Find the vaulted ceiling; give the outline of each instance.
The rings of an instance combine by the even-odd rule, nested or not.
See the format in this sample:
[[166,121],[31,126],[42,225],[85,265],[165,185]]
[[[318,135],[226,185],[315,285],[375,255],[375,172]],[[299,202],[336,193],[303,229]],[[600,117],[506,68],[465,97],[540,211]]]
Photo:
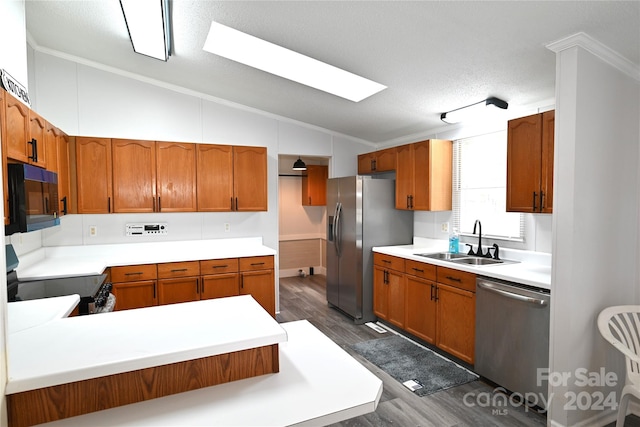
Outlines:
[[[624,56],[640,69],[640,1],[282,1],[247,1],[171,0],[173,54],[166,63],[133,53],[118,0],[84,1],[26,0],[26,21],[29,40],[36,50],[80,58],[317,126],[373,142],[384,142],[441,128],[440,114],[494,96],[504,99],[512,106],[534,105],[554,99],[555,54],[544,46],[549,43],[579,32],[584,32]],[[212,20],[387,85],[387,89],[357,104],[205,52],[202,48]]]

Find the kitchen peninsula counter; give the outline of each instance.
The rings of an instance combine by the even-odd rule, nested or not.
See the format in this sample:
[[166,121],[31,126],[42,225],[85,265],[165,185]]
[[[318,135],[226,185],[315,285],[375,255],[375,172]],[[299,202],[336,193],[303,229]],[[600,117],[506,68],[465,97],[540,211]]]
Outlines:
[[413,245],[404,245],[380,247],[374,247],[372,251],[384,254],[468,272],[478,275],[527,285],[551,291],[551,254],[500,248],[500,258],[517,262],[482,266],[475,266],[428,258],[418,255],[448,251],[448,242],[443,240],[416,238]]
[[19,256],[20,264],[16,270],[19,279],[25,281],[68,277],[98,275],[102,273],[107,267],[174,262],[275,255],[275,250],[263,245],[260,237],[245,238],[174,241],[72,246],[44,247],[32,252]]

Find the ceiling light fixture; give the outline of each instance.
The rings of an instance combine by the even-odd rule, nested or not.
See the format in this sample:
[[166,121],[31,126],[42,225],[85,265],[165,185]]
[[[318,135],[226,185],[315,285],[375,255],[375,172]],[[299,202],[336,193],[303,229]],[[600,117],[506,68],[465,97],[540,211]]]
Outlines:
[[166,62],[170,54],[170,47],[169,0],[120,0],[120,4],[122,9],[131,42],[134,52],[161,60]]
[[386,88],[386,86],[285,48],[212,21],[209,33],[205,42],[203,49],[209,52],[258,69],[329,93],[356,102],[360,101]]
[[480,102],[445,113],[441,113],[441,120],[446,123],[451,124],[459,123],[464,121],[475,120],[485,118],[492,110],[499,109],[504,110],[508,108],[508,103],[500,99],[494,97],[490,97]]
[[306,164],[302,161],[300,157],[294,162],[293,168],[292,168],[293,170],[302,171],[307,170]]

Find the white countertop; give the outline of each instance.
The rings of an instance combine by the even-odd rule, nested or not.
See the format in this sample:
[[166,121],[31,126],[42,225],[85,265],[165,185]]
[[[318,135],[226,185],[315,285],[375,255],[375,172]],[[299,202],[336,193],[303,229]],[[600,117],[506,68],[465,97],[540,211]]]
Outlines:
[[289,338],[287,342],[280,344],[280,372],[200,389],[44,424],[49,427],[122,426],[204,426],[253,426],[328,425],[371,412],[376,409],[382,392],[382,382],[335,343],[305,320],[281,324]]
[[519,262],[481,266],[475,266],[460,264],[418,256],[417,254],[444,252],[448,250],[447,241],[426,239],[416,239],[413,245],[374,247],[372,251],[384,254],[455,269],[473,273],[479,275],[527,285],[547,290],[551,290],[551,255],[526,251],[522,251],[500,248],[500,258],[507,260],[514,260]]
[[262,237],[242,238],[162,242],[155,242],[97,245],[46,247],[33,252],[19,256],[20,263],[16,270],[19,279],[24,281],[66,277],[83,276],[101,274],[107,267],[114,266],[160,263],[271,255],[275,255],[277,251],[262,244]]
[[[64,317],[77,303],[77,296],[57,298],[51,298],[30,302],[17,302],[8,304],[10,330],[7,344],[8,366],[8,380],[5,393],[9,394],[172,363],[279,343],[287,341],[286,331],[250,296],[242,296],[198,301],[68,318]],[[32,318],[39,311],[43,312],[38,325]]]

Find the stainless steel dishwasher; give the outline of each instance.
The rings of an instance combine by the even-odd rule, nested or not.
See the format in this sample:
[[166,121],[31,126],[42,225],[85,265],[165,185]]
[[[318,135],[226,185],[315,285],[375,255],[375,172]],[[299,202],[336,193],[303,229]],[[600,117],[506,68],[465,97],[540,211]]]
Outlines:
[[[538,369],[549,369],[550,291],[493,279],[478,277],[476,293],[476,329],[474,370],[480,375],[512,392],[520,394],[536,405],[546,409],[548,381],[544,380],[539,381]],[[540,375],[541,380],[547,375]]]

